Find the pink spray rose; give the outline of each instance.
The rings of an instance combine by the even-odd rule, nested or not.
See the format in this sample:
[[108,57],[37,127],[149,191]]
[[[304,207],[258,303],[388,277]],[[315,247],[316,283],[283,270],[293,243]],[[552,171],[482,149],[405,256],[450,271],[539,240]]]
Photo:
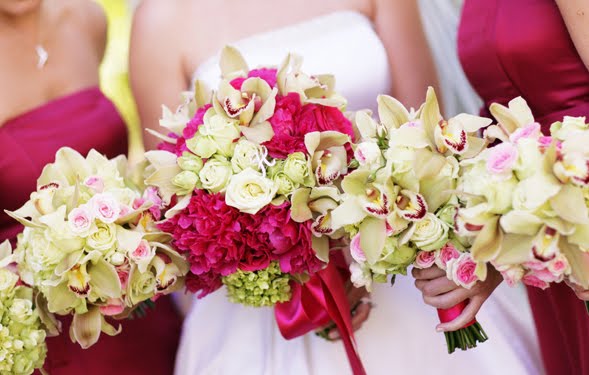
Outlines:
[[532,274],[528,274],[524,276],[522,280],[524,284],[531,286],[536,287],[543,289],[545,289],[549,287],[549,283],[538,278],[536,275]]
[[84,184],[85,185],[90,188],[96,193],[100,193],[103,192],[104,188],[104,183],[103,179],[99,176],[90,176],[85,179]]
[[437,256],[436,251],[419,251],[417,254],[416,259],[414,263],[414,266],[419,269],[423,269],[430,268],[435,263]]
[[500,144],[488,149],[490,153],[487,160],[486,165],[488,172],[492,174],[499,175],[510,173],[514,165],[517,160],[518,154],[517,148],[513,144],[509,143],[502,143]]
[[74,208],[68,215],[68,224],[70,229],[74,234],[82,236],[88,233],[94,221],[94,213],[90,206],[84,205]]
[[459,258],[455,259],[451,259],[447,264],[448,270],[447,268],[448,275],[456,284],[468,289],[469,289],[479,280],[475,273],[477,264],[471,257],[470,253],[463,253]]
[[542,134],[541,131],[541,126],[538,122],[534,122],[522,128],[519,128],[514,132],[510,135],[509,139],[513,144],[517,144],[520,139],[536,139],[540,138]]
[[438,255],[435,260],[436,265],[441,269],[446,270],[447,264],[451,259],[455,259],[459,258],[461,254],[451,242],[447,242],[440,250]]
[[99,220],[105,223],[112,223],[117,220],[119,216],[121,211],[119,203],[113,195],[105,193],[95,195],[91,200],[92,208],[95,217]]

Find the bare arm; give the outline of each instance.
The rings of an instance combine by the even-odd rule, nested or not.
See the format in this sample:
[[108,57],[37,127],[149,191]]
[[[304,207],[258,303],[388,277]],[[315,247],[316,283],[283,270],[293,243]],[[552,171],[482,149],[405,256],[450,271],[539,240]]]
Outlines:
[[[175,8],[181,8],[180,2],[171,2],[152,0],[144,0],[137,9],[133,21],[130,50],[130,67],[129,67],[131,86],[137,105],[143,129],[163,130],[159,127],[159,118],[161,114],[161,106],[165,105],[174,110],[180,102],[180,93],[188,88],[183,66],[181,33],[178,32],[178,26],[185,20],[179,19],[181,12]],[[146,150],[154,149],[159,140],[144,131],[143,135]]]
[[417,1],[411,0],[374,0],[373,17],[377,31],[387,51],[392,77],[392,95],[408,106],[418,107],[425,99],[426,90],[428,86],[439,88],[435,67],[421,22]]
[[585,0],[556,0],[562,16],[565,22],[570,35],[578,52],[586,67],[589,69],[589,1]]

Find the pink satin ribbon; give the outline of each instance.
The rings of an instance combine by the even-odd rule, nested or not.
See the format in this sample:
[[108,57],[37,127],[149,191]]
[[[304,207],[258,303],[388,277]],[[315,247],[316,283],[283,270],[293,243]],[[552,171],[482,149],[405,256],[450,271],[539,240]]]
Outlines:
[[[460,315],[467,305],[467,301],[464,301],[448,309],[439,309],[437,310],[440,322],[443,323],[451,322]],[[476,319],[473,320],[466,324],[460,328],[466,328],[476,323]]]
[[339,331],[354,375],[367,375],[358,354],[351,321],[350,307],[346,295],[344,285],[349,276],[347,269],[339,269],[336,265],[337,261],[331,261],[326,268],[313,275],[309,281],[304,284],[292,283],[293,293],[291,300],[285,303],[277,304],[275,308],[275,317],[282,335],[287,339],[298,337],[315,330],[327,324],[333,320]]

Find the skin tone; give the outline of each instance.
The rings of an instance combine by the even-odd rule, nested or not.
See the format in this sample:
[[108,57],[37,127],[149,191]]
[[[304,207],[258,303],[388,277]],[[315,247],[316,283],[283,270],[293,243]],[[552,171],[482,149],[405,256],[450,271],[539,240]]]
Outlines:
[[[57,98],[98,84],[98,68],[104,52],[106,37],[106,20],[99,5],[85,0],[0,0],[0,78],[0,126],[7,120]],[[42,69],[37,68],[38,58],[34,48],[38,44],[42,44],[49,54],[49,59]]]
[[[338,11],[356,11],[368,17],[372,22],[387,51],[391,73],[393,91],[389,93],[409,106],[418,107],[423,101],[426,88],[431,85],[437,86],[436,73],[419,17],[417,2],[402,0],[285,0],[269,2],[264,0],[220,0],[216,1],[192,0],[179,0],[172,2],[152,0],[144,0],[136,11],[131,37],[130,70],[131,84],[144,128],[158,130],[162,104],[174,109],[179,103],[179,93],[189,88],[194,70],[205,60],[216,53],[224,45],[254,34],[268,31]],[[352,320],[355,329],[359,329],[370,313],[371,304],[363,303],[358,306]],[[349,287],[348,298],[352,307],[367,294],[365,290]],[[153,149],[159,141],[154,137],[144,132],[146,149]],[[338,338],[337,330],[331,330],[330,337],[334,339]],[[188,307],[184,306],[183,310],[187,313]]]
[[[423,270],[414,269],[413,274],[416,279],[415,285],[422,292],[424,301],[431,306],[438,308],[445,308],[453,306],[465,300],[469,300],[468,305],[461,315],[452,322],[438,325],[436,329],[442,331],[455,331],[474,318],[485,301],[502,281],[500,274],[490,267],[490,272],[486,281],[477,283],[475,287],[469,290],[458,286],[447,279],[445,272],[436,267]],[[558,6],[578,53],[589,70],[589,2],[585,0],[555,0]],[[589,291],[575,284],[567,282],[580,300],[589,301]]]

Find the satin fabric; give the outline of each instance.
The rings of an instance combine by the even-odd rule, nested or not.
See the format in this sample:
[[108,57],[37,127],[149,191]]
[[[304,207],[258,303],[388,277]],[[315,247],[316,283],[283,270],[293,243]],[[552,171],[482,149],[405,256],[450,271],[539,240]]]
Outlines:
[[[589,72],[578,55],[555,1],[543,0],[467,0],[464,5],[459,35],[459,53],[465,71],[473,86],[485,103],[485,107],[494,102],[505,104],[515,96],[522,96],[531,108],[544,133],[548,133],[550,124],[566,115],[575,116],[589,116]],[[589,374],[589,318],[583,304],[565,284],[556,284],[544,291],[536,288],[527,288],[537,329],[545,368],[548,374]],[[481,113],[489,114],[484,108]]]
[[[124,123],[113,105],[101,92],[98,87],[92,87],[54,100],[9,120],[0,127],[0,208],[13,210],[22,206],[36,188],[36,180],[45,165],[54,161],[55,153],[61,146],[69,146],[84,154],[93,148],[109,157],[125,153],[127,148],[127,137]],[[103,335],[98,343],[86,351],[70,341],[68,329],[71,318],[61,318],[65,330],[60,336],[48,339],[48,355],[45,368],[51,375],[100,375],[113,373],[130,375],[169,374],[173,372],[174,358],[180,332],[180,321],[169,298],[163,298],[157,301],[156,310],[150,312],[145,318],[124,322],[122,334],[114,337]],[[0,240],[9,239],[13,242],[22,228],[1,211],[0,216]]]

